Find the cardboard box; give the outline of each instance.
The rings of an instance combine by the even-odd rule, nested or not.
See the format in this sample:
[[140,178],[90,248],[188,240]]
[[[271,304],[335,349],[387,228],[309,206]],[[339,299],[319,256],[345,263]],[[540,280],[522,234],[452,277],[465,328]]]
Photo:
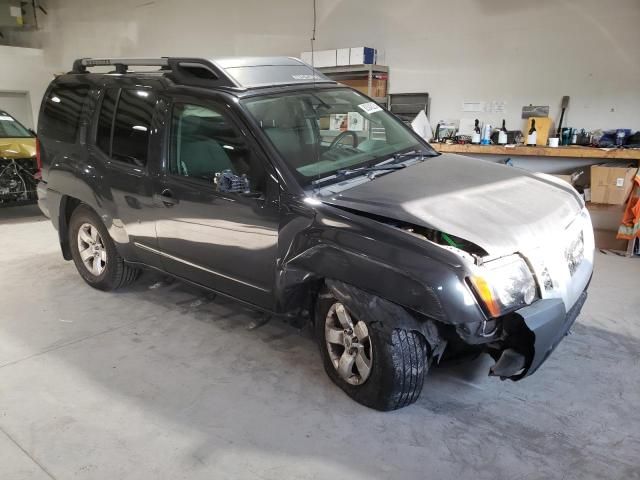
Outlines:
[[618,240],[616,237],[625,208],[623,205],[611,205],[588,203],[586,205],[589,211],[594,231],[596,248],[603,249],[621,250],[625,251],[627,247],[627,240]]
[[605,165],[593,165],[591,168],[591,201],[595,203],[615,205],[624,205],[633,187],[633,181],[638,169],[630,166],[614,164],[609,164]]
[[348,48],[344,48],[340,49],[337,49],[337,65],[340,66],[346,66],[350,65],[350,49]]
[[349,79],[339,80],[343,84],[349,86],[363,93],[372,97],[385,97],[387,94],[387,81],[386,77],[382,77],[378,78],[373,78],[372,81],[371,93],[368,92],[368,78]]
[[313,52],[313,57],[311,52],[301,52],[301,58],[304,62],[317,68],[328,67],[333,67],[337,66],[337,52],[334,48],[333,50],[321,50]]
[[350,49],[350,65],[376,64],[376,50],[372,48],[368,47],[355,47]]

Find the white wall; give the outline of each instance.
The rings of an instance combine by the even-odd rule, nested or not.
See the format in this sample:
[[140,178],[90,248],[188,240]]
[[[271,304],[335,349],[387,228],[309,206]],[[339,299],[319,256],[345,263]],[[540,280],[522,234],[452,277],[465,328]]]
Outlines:
[[[384,50],[386,63],[391,67],[391,92],[428,91],[432,97],[431,122],[475,115],[461,113],[462,101],[506,101],[508,127],[522,128],[521,106],[531,104],[551,105],[551,116],[557,117],[562,95],[571,95],[566,125],[589,129],[627,127],[640,129],[640,1],[636,0],[462,0],[441,1],[409,0],[318,0],[318,25],[316,49],[368,45]],[[49,68],[69,69],[74,58],[85,56],[201,55],[206,56],[241,55],[296,55],[309,48],[312,17],[311,0],[150,0],[50,0],[44,31],[18,35],[17,41],[43,45]],[[487,114],[482,119],[497,123],[503,116]]]
[[34,128],[42,96],[52,76],[45,66],[43,51],[38,49],[0,46],[0,63],[3,67],[0,74],[0,91],[26,93],[31,109],[32,117],[19,119],[28,127]]

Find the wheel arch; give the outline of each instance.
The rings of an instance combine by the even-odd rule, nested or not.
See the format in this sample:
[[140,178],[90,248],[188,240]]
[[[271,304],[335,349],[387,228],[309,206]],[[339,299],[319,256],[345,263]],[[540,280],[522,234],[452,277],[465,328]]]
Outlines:
[[298,313],[312,306],[310,302],[326,282],[342,282],[406,308],[419,313],[425,318],[445,322],[445,314],[439,299],[433,289],[409,274],[361,253],[325,244],[319,244],[284,262],[277,275],[276,284],[276,292],[279,309],[285,312]]
[[112,234],[113,230],[111,227],[113,222],[111,215],[106,213],[100,208],[96,202],[85,200],[69,194],[64,194],[60,197],[58,213],[58,228],[59,240],[64,260],[72,260],[72,256],[69,243],[69,227],[72,214],[81,204],[89,208],[99,216],[113,240],[117,249],[119,254],[124,257],[125,252],[123,252],[121,242],[117,241]]

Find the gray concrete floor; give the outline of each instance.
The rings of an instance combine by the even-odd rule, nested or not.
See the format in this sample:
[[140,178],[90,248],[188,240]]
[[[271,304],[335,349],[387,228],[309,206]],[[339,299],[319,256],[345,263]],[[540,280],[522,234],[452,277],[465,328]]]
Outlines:
[[255,315],[236,303],[211,299],[204,293],[179,283],[157,285],[158,275],[145,274],[133,288],[117,293],[103,293],[87,287],[76,273],[72,263],[62,261],[53,227],[31,207],[0,210],[0,479],[119,479],[306,478],[573,479],[596,478],[619,479],[640,478],[640,261],[598,253],[590,297],[574,330],[536,375],[520,383],[504,382],[485,376],[491,361],[484,357],[464,366],[433,369],[418,403],[396,412],[380,413],[357,405],[331,384],[323,372],[316,346],[308,333],[274,321],[255,331],[247,330]]

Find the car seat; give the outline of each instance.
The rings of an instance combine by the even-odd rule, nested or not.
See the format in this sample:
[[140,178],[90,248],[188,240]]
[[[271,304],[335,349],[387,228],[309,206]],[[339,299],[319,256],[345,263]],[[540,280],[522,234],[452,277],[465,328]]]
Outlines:
[[295,168],[308,164],[310,159],[312,158],[314,145],[309,145],[304,142],[304,135],[309,133],[304,118],[283,99],[279,99],[278,101],[268,102],[264,113],[260,116],[262,119],[262,128],[273,143],[276,148],[288,163]]
[[178,170],[181,175],[196,177],[213,178],[215,173],[227,170],[233,170],[231,161],[229,157],[218,141],[210,136],[206,134],[206,129],[202,118],[197,116],[184,116],[181,122],[181,135],[179,147],[178,166]]

